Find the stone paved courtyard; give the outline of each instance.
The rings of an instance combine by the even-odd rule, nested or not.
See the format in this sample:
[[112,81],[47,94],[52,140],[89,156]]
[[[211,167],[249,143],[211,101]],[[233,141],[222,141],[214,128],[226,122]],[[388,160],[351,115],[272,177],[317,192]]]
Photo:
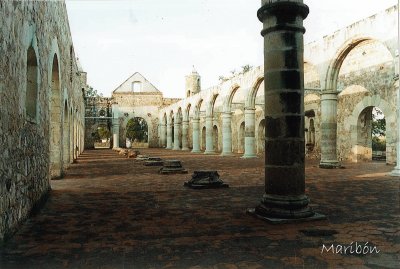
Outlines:
[[[156,149],[142,149],[142,153],[167,159],[179,159],[190,173],[186,175],[158,175],[158,167],[147,167],[139,162],[121,157],[115,151],[107,150],[86,151],[79,157],[78,162],[70,167],[64,179],[51,182],[52,188],[51,196],[41,212],[29,219],[18,232],[1,249],[0,268],[207,268],[370,268],[399,268],[400,248],[399,179],[385,175],[394,168],[381,162],[358,164],[345,164],[345,169],[328,170],[319,169],[317,161],[308,161],[306,165],[306,188],[314,210],[327,215],[327,220],[306,223],[271,225],[246,214],[246,209],[257,205],[263,194],[264,181],[263,158],[251,159],[242,159],[238,156],[228,157],[198,155],[187,152]],[[195,190],[183,188],[183,183],[189,179],[192,172],[199,169],[216,169],[230,188],[209,190]],[[380,252],[366,255],[360,254],[321,253],[322,246],[349,246],[359,244],[377,247]]]

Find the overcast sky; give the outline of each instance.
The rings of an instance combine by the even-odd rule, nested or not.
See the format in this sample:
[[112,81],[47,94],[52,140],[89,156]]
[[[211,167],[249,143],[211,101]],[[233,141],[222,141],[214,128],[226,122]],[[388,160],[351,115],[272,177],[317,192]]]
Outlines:
[[[111,96],[112,91],[135,72],[139,72],[164,93],[164,97],[184,97],[185,75],[190,74],[193,65],[201,76],[202,90],[217,84],[219,76],[229,76],[231,70],[240,71],[242,65],[260,66],[263,62],[263,41],[260,33],[262,25],[256,17],[256,13],[261,4],[261,0],[114,0],[110,1],[80,0],[67,0],[66,2],[75,51],[84,69],[88,74],[88,83],[105,96]],[[310,14],[304,23],[306,28],[305,43],[311,42],[357,21],[397,4],[397,0],[304,0],[310,9]]]

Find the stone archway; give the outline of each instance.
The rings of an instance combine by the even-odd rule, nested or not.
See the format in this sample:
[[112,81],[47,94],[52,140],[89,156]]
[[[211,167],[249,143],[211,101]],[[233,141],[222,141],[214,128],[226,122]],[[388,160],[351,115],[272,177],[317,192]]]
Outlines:
[[49,131],[50,151],[50,179],[59,178],[61,175],[61,162],[62,158],[61,156],[62,148],[61,144],[62,140],[61,127],[61,116],[62,116],[60,92],[60,82],[59,63],[58,58],[56,53],[53,56],[51,71],[51,80],[50,103],[50,127]]
[[367,96],[355,106],[352,114],[349,118],[347,127],[350,131],[350,136],[351,150],[349,158],[352,162],[364,161],[372,159],[372,146],[370,140],[371,136],[365,137],[369,132],[372,116],[372,112],[373,107],[377,107],[382,111],[385,118],[386,126],[386,162],[390,164],[394,163],[396,158],[395,151],[396,143],[395,139],[396,129],[395,131],[396,121],[396,114],[388,103],[378,96]]
[[218,128],[215,124],[213,127],[213,145],[216,152],[219,152],[220,150],[218,135],[219,135],[218,132]]
[[126,125],[126,136],[125,134],[126,140],[127,148],[131,147],[134,148],[148,148],[149,146],[149,130],[147,122],[144,118],[138,117],[134,117],[129,120],[128,121]]

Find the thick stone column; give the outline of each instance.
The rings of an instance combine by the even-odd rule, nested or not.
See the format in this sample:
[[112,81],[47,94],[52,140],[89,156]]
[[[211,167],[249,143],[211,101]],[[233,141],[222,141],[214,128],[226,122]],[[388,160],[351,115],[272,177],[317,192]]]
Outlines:
[[119,148],[119,131],[120,125],[118,117],[116,120],[114,117],[113,122],[112,128],[113,130],[113,148]]
[[263,219],[277,223],[304,220],[315,217],[315,213],[308,207],[309,199],[305,194],[305,175],[304,118],[304,86],[303,47],[303,35],[305,31],[302,21],[308,14],[308,7],[301,1],[282,1],[262,0],[263,5],[258,11],[258,17],[264,24],[264,28],[261,33],[264,38],[265,113],[266,129],[265,154],[265,193],[259,206],[249,212]]
[[244,110],[245,116],[245,143],[244,147],[245,151],[243,157],[244,158],[252,158],[256,157],[255,150],[255,109],[253,108],[245,108],[245,112]]
[[180,137],[181,123],[177,116],[175,116],[174,127],[174,141],[173,150],[180,150]]
[[322,168],[334,168],[339,167],[339,163],[337,159],[337,152],[336,148],[337,142],[337,92],[321,92],[321,159],[319,167]]
[[166,149],[172,149],[172,124],[171,120],[167,120],[167,127],[166,125],[167,131],[167,140]]
[[206,148],[204,153],[207,154],[215,154],[213,142],[213,117],[211,116],[206,116]]
[[167,140],[166,133],[166,124],[161,124],[160,127],[160,132],[161,132],[160,136],[161,144],[160,142],[160,147],[166,147],[166,138]]
[[199,153],[201,152],[200,147],[200,120],[199,118],[195,118],[192,120],[193,128],[193,147],[192,152],[195,153]]
[[231,156],[233,155],[232,150],[232,134],[231,123],[232,113],[230,112],[224,112],[222,115],[222,151],[221,155],[224,156]]
[[187,135],[188,137],[189,122],[187,121],[183,121],[182,124],[182,150],[189,150],[188,145],[188,139]]

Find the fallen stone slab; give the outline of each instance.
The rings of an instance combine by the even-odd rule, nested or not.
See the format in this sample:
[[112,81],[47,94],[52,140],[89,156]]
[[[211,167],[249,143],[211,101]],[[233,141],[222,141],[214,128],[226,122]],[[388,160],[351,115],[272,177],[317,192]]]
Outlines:
[[148,155],[137,155],[137,157],[133,160],[140,161],[146,161],[150,158],[149,157]]
[[148,160],[144,161],[144,166],[163,166],[164,162],[161,158],[157,157],[149,157]]
[[227,188],[230,186],[229,185],[223,182],[219,177],[219,175],[217,171],[213,170],[199,170],[193,172],[192,177],[189,181],[184,183],[184,186],[195,189],[201,189],[220,188]]

